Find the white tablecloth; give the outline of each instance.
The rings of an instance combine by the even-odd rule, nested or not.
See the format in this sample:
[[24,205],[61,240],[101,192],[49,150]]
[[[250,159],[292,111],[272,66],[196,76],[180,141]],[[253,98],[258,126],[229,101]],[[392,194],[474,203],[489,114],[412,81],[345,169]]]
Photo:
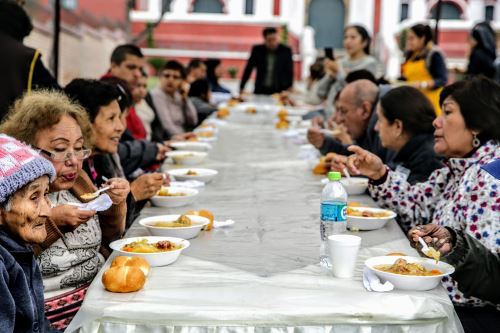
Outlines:
[[[91,285],[82,307],[66,332],[102,332],[263,333],[402,332],[462,332],[462,328],[444,289],[440,287],[428,292],[395,291],[388,293],[367,292],[360,281],[364,259],[394,251],[416,254],[394,220],[381,230],[357,233],[363,238],[354,279],[338,279],[319,267],[319,215],[320,177],[312,175],[309,162],[297,159],[298,148],[270,125],[255,121],[244,124],[230,120],[229,124],[220,128],[219,138],[205,166],[217,169],[220,173],[213,183],[208,184],[193,205],[174,209],[146,207],[141,217],[170,213],[182,213],[189,209],[211,209],[218,220],[231,219],[237,221],[233,226],[202,233],[181,256],[177,262],[169,266],[154,268],[143,289],[136,293],[116,294],[105,291],[101,283],[101,272]],[[146,231],[136,223],[128,232],[128,236],[148,235]],[[368,195],[349,199],[374,205]]]

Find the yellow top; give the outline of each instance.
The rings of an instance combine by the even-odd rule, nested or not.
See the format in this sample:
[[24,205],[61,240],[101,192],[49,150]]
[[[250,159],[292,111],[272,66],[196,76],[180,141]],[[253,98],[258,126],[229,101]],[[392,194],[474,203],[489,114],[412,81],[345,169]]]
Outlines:
[[[427,69],[426,64],[426,60],[425,58],[415,61],[413,57],[408,60],[402,65],[402,74],[407,80],[407,82],[428,82],[433,80],[433,78]],[[434,107],[437,116],[441,115],[441,109],[439,103],[439,97],[442,87],[434,89],[435,88],[419,88],[419,90],[423,92],[429,99]]]

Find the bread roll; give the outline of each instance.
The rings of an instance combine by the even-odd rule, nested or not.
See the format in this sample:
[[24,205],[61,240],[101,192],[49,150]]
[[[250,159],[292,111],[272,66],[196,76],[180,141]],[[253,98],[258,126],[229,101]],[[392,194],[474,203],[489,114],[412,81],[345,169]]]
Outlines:
[[121,293],[134,292],[140,290],[144,286],[146,278],[142,270],[136,267],[128,266],[114,266],[105,271],[102,277],[102,282],[104,286],[108,291]]
[[149,275],[150,270],[150,266],[147,260],[142,257],[136,256],[117,256],[113,261],[110,267],[125,266],[136,267],[141,269],[146,277]]

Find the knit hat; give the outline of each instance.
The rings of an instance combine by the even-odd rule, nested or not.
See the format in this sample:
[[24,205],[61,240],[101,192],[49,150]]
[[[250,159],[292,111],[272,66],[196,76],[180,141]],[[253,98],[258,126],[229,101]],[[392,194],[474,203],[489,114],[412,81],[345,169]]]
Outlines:
[[0,134],[0,203],[4,202],[13,194],[26,185],[38,178],[47,174],[52,182],[55,177],[55,170],[51,162],[41,156],[33,149],[15,139],[4,134]]

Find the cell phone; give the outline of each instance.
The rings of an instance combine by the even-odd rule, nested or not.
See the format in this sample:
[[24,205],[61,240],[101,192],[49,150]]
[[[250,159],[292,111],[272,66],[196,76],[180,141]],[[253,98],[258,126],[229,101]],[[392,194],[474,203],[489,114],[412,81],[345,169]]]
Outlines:
[[325,47],[327,48],[324,48],[325,57],[331,60],[335,60],[333,49],[334,48],[329,47]]

